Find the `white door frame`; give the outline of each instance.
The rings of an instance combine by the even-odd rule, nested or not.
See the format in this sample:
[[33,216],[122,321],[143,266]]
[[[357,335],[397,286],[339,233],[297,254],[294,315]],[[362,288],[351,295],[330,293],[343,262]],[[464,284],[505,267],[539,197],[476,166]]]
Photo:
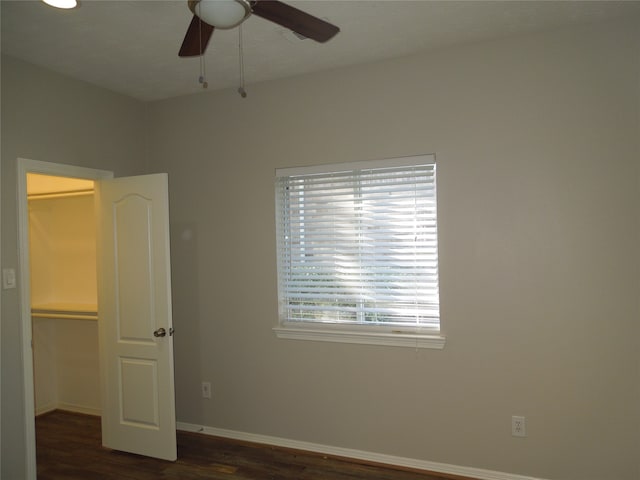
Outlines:
[[35,173],[55,176],[68,177],[96,180],[113,178],[113,172],[104,170],[18,158],[17,165],[18,243],[19,267],[19,274],[17,280],[17,285],[20,295],[20,319],[22,326],[21,348],[23,372],[24,417],[26,449],[26,475],[25,480],[37,480],[35,425],[34,384],[33,368],[30,275],[29,236],[29,227],[27,189],[26,179],[27,173]]

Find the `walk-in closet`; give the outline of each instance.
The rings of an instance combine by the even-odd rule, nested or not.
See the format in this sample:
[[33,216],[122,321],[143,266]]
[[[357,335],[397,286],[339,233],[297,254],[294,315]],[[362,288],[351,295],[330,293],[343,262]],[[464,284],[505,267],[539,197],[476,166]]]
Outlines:
[[99,369],[96,268],[96,247],[93,181],[29,173],[27,177],[29,216],[31,294],[35,399],[35,415],[56,409],[62,409],[100,415]]

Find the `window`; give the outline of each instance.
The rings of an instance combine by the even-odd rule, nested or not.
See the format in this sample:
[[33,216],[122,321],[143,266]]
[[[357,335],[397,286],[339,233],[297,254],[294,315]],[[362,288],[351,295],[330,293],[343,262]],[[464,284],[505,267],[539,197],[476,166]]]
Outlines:
[[445,340],[440,334],[437,241],[436,174],[435,160],[432,154],[379,161],[280,169],[276,170],[276,206],[279,309],[280,323],[275,330],[278,337],[433,348],[442,348]]

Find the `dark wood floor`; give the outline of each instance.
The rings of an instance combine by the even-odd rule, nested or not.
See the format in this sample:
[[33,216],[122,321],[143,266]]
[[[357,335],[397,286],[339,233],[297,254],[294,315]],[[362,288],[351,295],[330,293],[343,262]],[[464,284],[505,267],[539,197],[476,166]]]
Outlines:
[[76,479],[81,480],[159,480],[163,479],[180,480],[218,479],[225,480],[355,480],[359,479],[376,480],[438,480],[457,477],[437,476],[428,474],[348,461],[321,455],[185,432],[178,432],[178,462],[168,462],[110,450],[101,447],[100,418],[61,411],[56,411],[36,417],[38,480]]

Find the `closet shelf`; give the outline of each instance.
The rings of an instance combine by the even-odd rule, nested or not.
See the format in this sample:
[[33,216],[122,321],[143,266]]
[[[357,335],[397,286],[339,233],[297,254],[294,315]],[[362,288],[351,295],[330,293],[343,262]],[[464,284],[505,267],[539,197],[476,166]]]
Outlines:
[[66,319],[89,320],[98,320],[97,309],[97,305],[93,304],[58,303],[48,303],[44,304],[32,305],[31,312],[33,318],[47,318]]

